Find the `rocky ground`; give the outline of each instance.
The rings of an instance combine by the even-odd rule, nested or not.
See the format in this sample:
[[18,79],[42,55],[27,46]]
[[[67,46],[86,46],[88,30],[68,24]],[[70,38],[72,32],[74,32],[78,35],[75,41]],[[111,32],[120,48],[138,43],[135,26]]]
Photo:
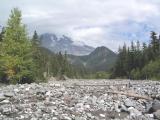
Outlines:
[[118,80],[69,80],[67,81],[51,81],[47,83],[33,84],[14,85],[2,86],[0,88],[0,120],[61,120],[122,120],[153,120],[155,119],[160,120],[160,82],[152,81],[140,81]]

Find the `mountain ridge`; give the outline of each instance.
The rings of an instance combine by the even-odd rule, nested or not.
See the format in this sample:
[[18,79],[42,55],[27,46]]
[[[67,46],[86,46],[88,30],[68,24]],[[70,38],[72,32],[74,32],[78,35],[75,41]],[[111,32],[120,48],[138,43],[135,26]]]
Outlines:
[[79,43],[79,45],[74,42],[71,38],[65,35],[63,35],[59,37],[57,37],[57,35],[49,33],[45,33],[41,35],[40,34],[40,38],[42,47],[44,47],[56,53],[61,51],[63,53],[67,52],[67,54],[80,55],[78,56],[86,55],[90,54],[95,48],[92,47],[84,44],[85,43],[81,43],[81,46]]
[[85,68],[90,70],[94,72],[101,71],[106,71],[110,70],[113,66],[117,58],[117,54],[112,51],[106,47],[102,46],[100,47],[98,47],[88,55],[81,56],[69,55],[68,54],[68,59],[71,64],[78,67],[78,66],[85,67]]

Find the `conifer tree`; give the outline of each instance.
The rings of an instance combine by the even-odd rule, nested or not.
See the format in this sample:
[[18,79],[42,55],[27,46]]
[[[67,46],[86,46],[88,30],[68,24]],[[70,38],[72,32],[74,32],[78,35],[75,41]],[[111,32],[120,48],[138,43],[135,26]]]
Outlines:
[[6,82],[13,83],[17,83],[18,81],[29,82],[33,81],[34,77],[33,72],[33,62],[31,50],[31,44],[28,38],[27,33],[25,27],[21,22],[21,12],[18,8],[14,8],[11,12],[11,14],[8,20],[7,26],[5,28],[5,32],[3,40],[0,45],[0,64],[1,62],[0,70],[1,72],[0,77]]
[[151,50],[153,55],[152,56],[154,60],[157,55],[158,55],[159,47],[159,42],[157,36],[157,35],[153,30],[151,33],[151,43],[150,44],[152,48],[152,50]]
[[35,69],[35,73],[34,71],[35,75],[36,82],[37,81],[41,79],[45,79],[43,77],[43,69],[42,71],[43,68],[41,64],[42,62],[42,58],[40,46],[40,40],[38,35],[36,31],[35,30],[32,38],[32,42],[31,40],[32,44],[33,59],[34,63],[35,67],[34,65]]
[[4,36],[5,30],[5,28],[3,27],[1,32],[0,35],[0,42],[2,42]]

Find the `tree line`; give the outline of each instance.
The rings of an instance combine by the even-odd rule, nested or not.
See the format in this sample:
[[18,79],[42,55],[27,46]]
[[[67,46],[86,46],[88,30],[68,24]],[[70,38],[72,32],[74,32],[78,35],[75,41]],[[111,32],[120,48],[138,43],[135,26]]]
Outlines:
[[131,46],[127,47],[125,43],[123,46],[124,47],[119,48],[118,57],[117,61],[112,71],[111,79],[112,78],[119,78],[138,79],[160,79],[160,36],[158,36],[156,32],[152,31],[150,35],[150,41],[147,45],[146,43],[140,44],[139,40],[138,42],[137,40],[136,44],[133,42],[131,42]]
[[8,83],[12,83],[14,84],[19,83],[23,83],[40,82],[45,81],[47,77],[53,76],[68,75],[66,76],[73,77],[78,76],[78,72],[76,72],[73,66],[68,63],[67,58],[67,54],[64,55],[60,52],[56,54],[51,52],[47,49],[41,47],[41,43],[38,35],[36,31],[34,33],[32,38],[29,38],[27,32],[26,27],[22,22],[22,17],[21,12],[18,8],[14,8],[11,12],[11,13],[7,22],[7,25],[1,30],[0,37],[0,78],[1,82]]

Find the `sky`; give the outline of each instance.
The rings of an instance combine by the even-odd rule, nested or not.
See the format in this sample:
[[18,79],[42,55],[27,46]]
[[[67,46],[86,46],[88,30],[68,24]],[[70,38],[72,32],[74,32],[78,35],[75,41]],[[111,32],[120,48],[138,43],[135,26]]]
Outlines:
[[22,11],[22,18],[23,22],[27,27],[28,33],[31,35],[35,29],[40,34],[48,32],[50,33],[54,33],[58,35],[66,35],[72,38],[73,41],[79,41],[83,42],[88,45],[95,47],[102,46],[106,46],[114,51],[118,50],[119,46],[121,46],[125,43],[129,45],[131,41],[135,41],[139,40],[142,42],[149,42],[149,37],[150,31],[155,30],[153,31],[160,32],[160,0],[0,0],[0,25],[5,26],[11,10],[12,8],[17,7]]

